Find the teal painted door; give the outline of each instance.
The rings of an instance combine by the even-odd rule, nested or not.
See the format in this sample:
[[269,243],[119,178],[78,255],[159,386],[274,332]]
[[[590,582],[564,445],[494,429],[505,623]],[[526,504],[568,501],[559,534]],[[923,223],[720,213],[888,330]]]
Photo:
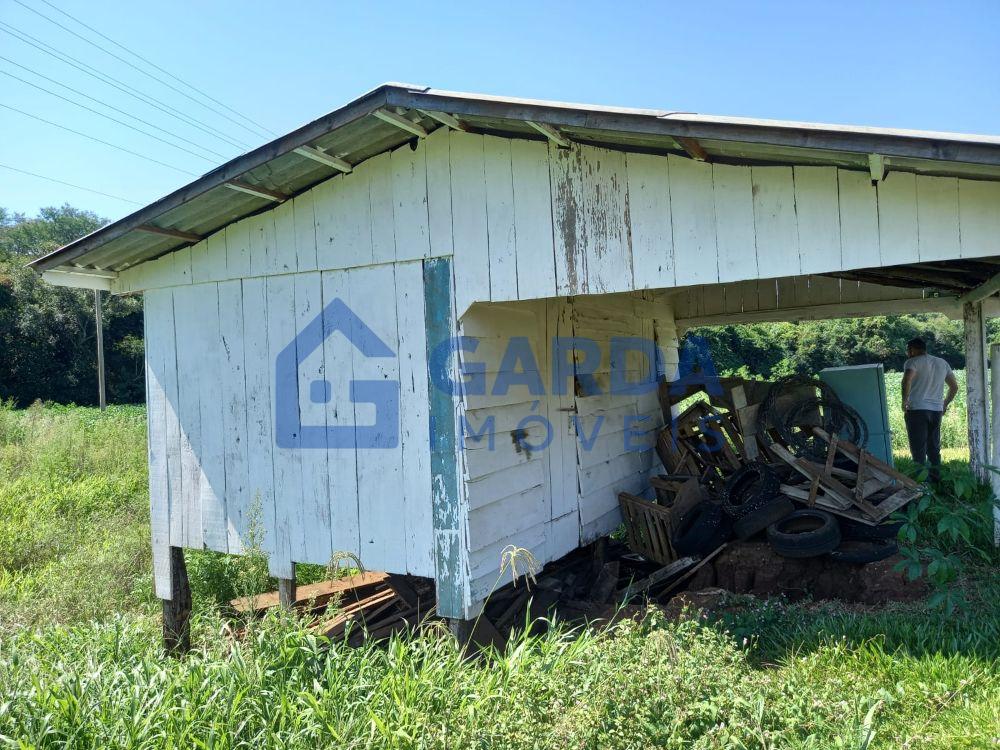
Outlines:
[[872,364],[845,367],[826,368],[819,373],[820,378],[831,386],[839,398],[857,411],[865,422],[869,430],[868,449],[874,456],[893,466],[892,447],[892,437],[889,425],[883,364]]

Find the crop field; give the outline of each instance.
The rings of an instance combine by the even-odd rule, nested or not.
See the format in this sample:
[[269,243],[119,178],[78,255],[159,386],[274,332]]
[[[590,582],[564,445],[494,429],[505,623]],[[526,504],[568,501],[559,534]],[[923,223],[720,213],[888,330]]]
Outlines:
[[[607,629],[571,629],[555,621],[544,635],[514,637],[505,652],[465,660],[442,627],[357,649],[323,643],[292,618],[275,615],[259,623],[229,622],[223,605],[250,576],[245,561],[205,552],[187,553],[195,602],[194,653],[178,661],[161,652],[157,601],[151,593],[143,409],[35,406],[26,410],[0,407],[0,746],[16,748],[651,748],[997,748],[1000,742],[1000,560],[991,544],[990,499],[986,491],[940,493],[919,523],[919,547],[961,560],[961,573],[947,585],[963,596],[955,612],[924,602],[883,607],[731,597],[722,614],[670,623],[655,609],[640,623],[625,621]],[[950,535],[939,519],[961,517],[966,532]],[[957,488],[962,481],[962,462],[951,462]]]

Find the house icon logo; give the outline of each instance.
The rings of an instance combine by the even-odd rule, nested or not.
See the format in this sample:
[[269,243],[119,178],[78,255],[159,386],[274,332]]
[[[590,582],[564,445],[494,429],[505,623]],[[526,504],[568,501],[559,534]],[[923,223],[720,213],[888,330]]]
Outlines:
[[[397,355],[340,298],[335,298],[278,354],[275,363],[275,441],[278,447],[288,449],[394,449],[399,443],[399,412],[400,384],[398,380],[350,380],[349,395],[351,403],[369,403],[375,406],[375,423],[371,425],[302,425],[298,371],[307,357],[321,347],[326,338],[338,331],[366,358],[392,358]],[[313,403],[329,403],[334,397],[330,380],[311,381],[309,397]],[[342,366],[341,362],[326,363],[327,368]]]

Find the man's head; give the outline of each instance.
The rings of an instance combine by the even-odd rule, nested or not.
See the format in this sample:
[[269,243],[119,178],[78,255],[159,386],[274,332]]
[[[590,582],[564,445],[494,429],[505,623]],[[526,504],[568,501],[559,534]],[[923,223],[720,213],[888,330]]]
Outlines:
[[912,358],[927,353],[927,347],[925,341],[920,338],[914,338],[907,342],[907,356]]

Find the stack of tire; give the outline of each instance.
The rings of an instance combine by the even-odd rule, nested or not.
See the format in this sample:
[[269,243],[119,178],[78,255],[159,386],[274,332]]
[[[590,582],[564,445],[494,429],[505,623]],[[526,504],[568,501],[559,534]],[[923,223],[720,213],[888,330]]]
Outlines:
[[741,540],[747,540],[766,530],[768,542],[777,554],[791,558],[806,558],[827,555],[842,562],[867,563],[887,558],[899,551],[894,541],[900,524],[888,523],[872,526],[836,517],[828,512],[814,508],[797,509],[791,500],[780,493],[780,479],[773,469],[761,462],[752,462],[733,473],[727,480],[720,502],[702,501],[680,519],[672,540],[675,551],[682,556],[703,556],[709,554],[734,536]]

